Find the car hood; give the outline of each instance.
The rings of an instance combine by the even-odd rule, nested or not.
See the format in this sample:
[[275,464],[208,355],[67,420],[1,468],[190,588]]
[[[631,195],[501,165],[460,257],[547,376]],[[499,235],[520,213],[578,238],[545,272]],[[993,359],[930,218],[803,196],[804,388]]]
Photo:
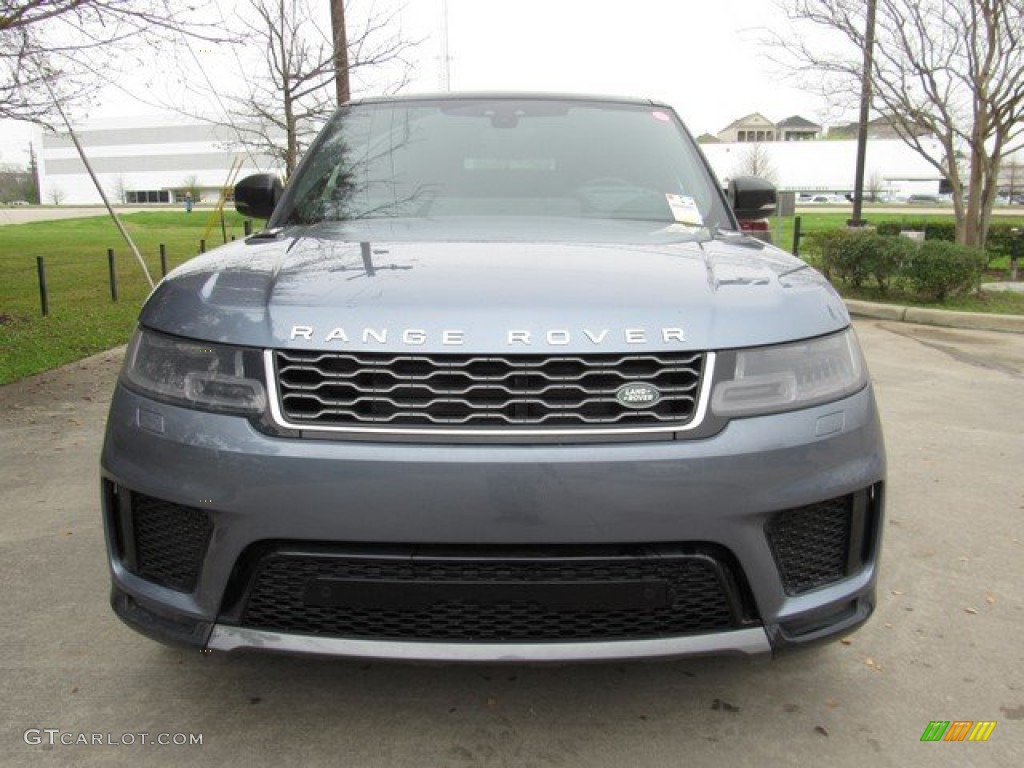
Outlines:
[[786,253],[748,238],[660,228],[560,229],[556,235],[521,227],[505,232],[478,222],[460,231],[391,226],[387,228],[302,227],[227,245],[180,266],[159,284],[142,311],[143,326],[183,337],[259,347],[359,349],[365,351],[480,352],[588,352],[648,349],[722,349],[770,344],[829,333],[847,326],[850,320],[842,301],[820,274]]

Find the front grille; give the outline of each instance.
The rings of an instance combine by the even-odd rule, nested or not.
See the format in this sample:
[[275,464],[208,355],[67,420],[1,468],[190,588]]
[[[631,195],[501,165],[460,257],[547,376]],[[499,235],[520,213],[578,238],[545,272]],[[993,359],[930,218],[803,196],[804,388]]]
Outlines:
[[212,531],[212,524],[209,513],[205,510],[175,504],[141,494],[122,491],[130,497],[129,517],[127,522],[129,545],[128,567],[140,577],[181,591],[190,591],[194,589]]
[[799,594],[842,579],[848,575],[851,555],[851,538],[855,496],[851,495],[777,513],[768,520],[765,531],[787,594]]
[[246,627],[336,637],[446,642],[534,642],[612,640],[666,637],[736,628],[752,621],[732,568],[716,557],[703,552],[672,553],[640,552],[578,556],[561,551],[542,556],[465,555],[367,555],[282,552],[267,554],[256,563],[239,623]]
[[[279,400],[283,416],[291,425],[315,427],[447,427],[517,429],[686,425],[695,415],[705,357],[703,353],[600,354],[564,356],[530,355],[425,355],[287,350],[274,354]],[[629,383],[643,383],[658,388],[661,399],[647,407],[631,408],[616,400],[616,391]]]

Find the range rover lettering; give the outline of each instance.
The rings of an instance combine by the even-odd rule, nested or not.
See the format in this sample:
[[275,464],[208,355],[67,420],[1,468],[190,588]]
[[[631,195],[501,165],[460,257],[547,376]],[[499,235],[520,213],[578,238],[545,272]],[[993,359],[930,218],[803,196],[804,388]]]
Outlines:
[[235,188],[237,210],[268,222],[258,233],[190,260],[160,282],[141,312],[112,401],[101,462],[101,493],[115,614],[158,641],[217,651],[251,650],[434,661],[566,661],[770,653],[844,635],[864,623],[874,607],[884,503],[885,458],[881,428],[867,370],[844,303],[824,278],[802,261],[741,231],[740,221],[761,219],[774,208],[775,190],[759,178],[734,178],[725,194],[694,141],[670,106],[646,100],[527,94],[449,95],[358,100],[339,108],[286,186],[270,175],[249,176]]

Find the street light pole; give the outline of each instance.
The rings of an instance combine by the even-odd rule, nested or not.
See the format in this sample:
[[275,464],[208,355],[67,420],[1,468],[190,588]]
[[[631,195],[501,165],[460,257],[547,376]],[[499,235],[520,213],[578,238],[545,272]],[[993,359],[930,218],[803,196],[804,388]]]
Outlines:
[[876,0],[867,0],[867,10],[864,46],[864,60],[862,76],[860,109],[855,177],[855,183],[852,218],[847,222],[849,227],[862,227],[867,225],[862,216],[865,162],[869,115],[872,93],[871,76],[872,72],[875,23]]

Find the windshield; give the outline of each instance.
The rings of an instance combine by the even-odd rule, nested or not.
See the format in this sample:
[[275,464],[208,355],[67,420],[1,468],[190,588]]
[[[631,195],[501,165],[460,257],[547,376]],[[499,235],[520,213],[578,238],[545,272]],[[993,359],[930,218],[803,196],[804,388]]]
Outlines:
[[634,220],[684,227],[733,227],[710,174],[672,112],[664,108],[640,105],[542,99],[531,100],[506,98],[384,102],[356,104],[338,111],[301,166],[274,224],[281,225],[388,218],[510,217],[515,216]]

